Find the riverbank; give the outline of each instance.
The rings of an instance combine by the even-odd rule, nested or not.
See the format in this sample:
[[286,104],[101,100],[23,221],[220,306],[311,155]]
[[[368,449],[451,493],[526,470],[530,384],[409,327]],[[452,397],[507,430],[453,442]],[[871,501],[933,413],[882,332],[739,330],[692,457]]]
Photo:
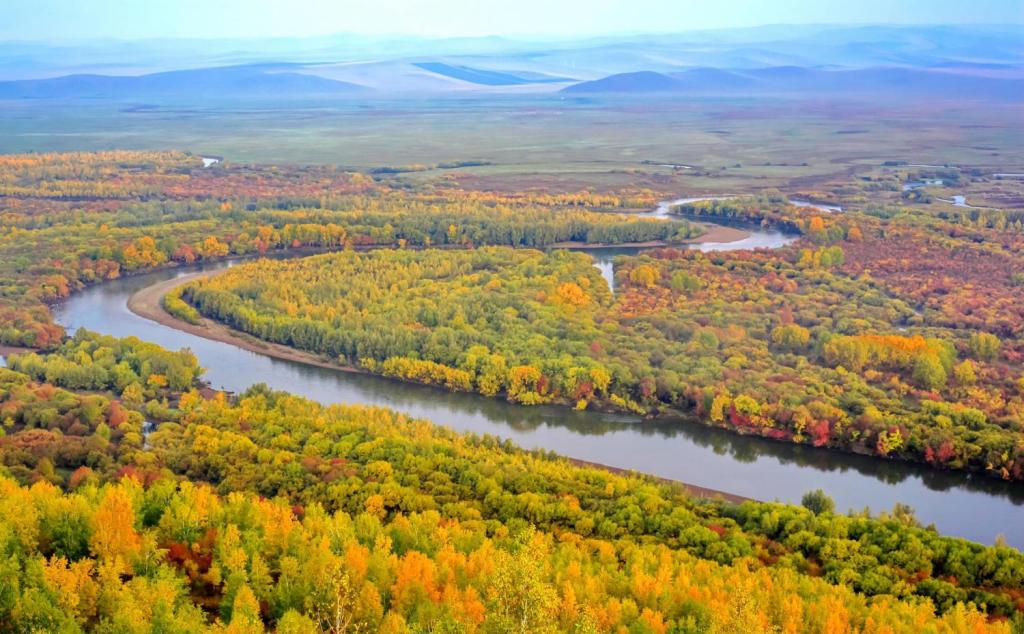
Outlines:
[[[173,278],[141,290],[130,297],[127,303],[129,310],[141,317],[165,326],[214,341],[236,346],[245,350],[279,359],[296,362],[348,373],[371,374],[361,368],[340,364],[333,360],[317,354],[262,340],[205,317],[196,325],[174,317],[163,309],[162,297],[172,290],[191,281],[210,276],[214,272],[200,272]],[[643,249],[705,244],[711,247],[742,242],[751,238],[754,233],[743,229],[701,221],[702,234],[680,241],[653,241],[618,243],[590,243],[567,241],[547,245],[544,249],[596,250],[610,248],[630,248]],[[339,250],[331,247],[301,247],[281,252],[268,253],[268,257],[300,257]],[[386,247],[382,245],[361,245],[355,248],[360,251],[368,251]],[[668,210],[675,201],[660,203],[656,211]],[[435,248],[465,249],[464,245],[439,245]],[[252,256],[225,258],[229,260],[242,260]]]
[[749,501],[760,501],[755,499],[687,483],[672,479],[652,475],[627,469],[619,468],[599,463],[563,456],[567,461],[575,466],[598,469],[619,475],[634,475],[652,479],[664,483],[676,485],[683,487],[691,497],[712,500],[723,500],[730,503],[739,504]]
[[[211,340],[236,346],[249,351],[277,358],[350,373],[371,374],[362,369],[340,364],[317,354],[299,350],[283,345],[262,340],[205,317],[199,324],[192,324],[171,315],[162,308],[162,297],[172,290],[189,282],[211,276],[215,272],[207,271],[180,276],[145,288],[131,296],[128,301],[128,307],[134,314],[168,327]],[[751,237],[753,233],[742,229],[710,223],[702,223],[706,231],[700,235],[679,242],[653,241],[622,243],[587,243],[571,241],[555,243],[543,248],[550,249],[588,250],[606,248],[657,248],[697,244],[726,244],[743,241]],[[306,247],[287,251],[288,257],[314,255],[337,250],[332,248]],[[462,245],[442,245],[449,248],[462,249]],[[383,247],[369,246],[357,250],[371,250]]]
[[[328,369],[333,371],[379,377],[380,376],[361,368],[343,364],[318,354],[263,340],[211,319],[203,317],[199,324],[191,324],[164,311],[161,300],[165,294],[187,283],[214,275],[220,271],[206,271],[173,278],[144,288],[130,296],[127,302],[129,310],[140,317],[183,332],[273,358]],[[691,491],[691,495],[702,498],[721,498],[737,503],[754,498],[745,497],[709,488],[693,485],[677,480],[664,478],[666,482],[678,483]],[[865,456],[873,460],[880,460],[871,450],[865,447],[831,448],[822,450]],[[741,436],[753,436],[772,443],[793,444],[790,440],[773,439],[741,428],[731,428],[728,432]],[[648,416],[647,420],[683,420],[682,413],[671,410],[664,410]],[[604,465],[600,463],[567,458],[575,464],[587,465],[612,471],[625,473],[630,471]],[[711,427],[706,420],[700,420],[698,424]],[[595,404],[598,411],[605,411],[599,404]],[[408,383],[397,379],[388,379],[403,383]],[[568,403],[557,403],[568,408]],[[900,460],[909,463],[913,461]]]
[[[143,288],[129,297],[127,307],[133,314],[164,326],[203,338],[237,347],[248,351],[278,359],[324,368],[336,371],[371,376],[400,383],[420,385],[446,393],[452,393],[443,387],[425,384],[377,374],[359,367],[340,363],[323,355],[264,340],[202,315],[197,325],[178,318],[165,310],[161,299],[168,293],[190,282],[212,276],[222,271],[204,271],[177,277]],[[598,411],[611,411],[606,404],[593,403],[591,409]],[[572,406],[572,402],[565,401],[552,404],[568,408]]]
[[[266,341],[207,317],[201,317],[200,323],[194,324],[171,315],[162,307],[162,298],[171,291],[190,282],[212,276],[221,271],[205,271],[173,278],[144,288],[132,295],[127,302],[128,309],[138,316],[176,330],[273,358],[347,373],[374,376],[403,383],[410,382],[381,376],[359,367],[343,364],[322,355],[281,344]],[[723,497],[732,501],[742,501],[751,499],[708,488],[698,487],[677,481],[665,479],[671,482],[677,482],[693,490],[696,497]],[[646,420],[681,420],[685,417],[681,412],[665,409],[646,416]],[[784,440],[773,439],[739,428],[732,428],[729,432],[744,436],[755,436],[771,442],[793,443]],[[852,448],[838,451],[873,457],[872,452],[864,448]],[[572,461],[615,471],[614,467],[569,458]],[[599,403],[593,403],[596,411],[609,411]],[[562,402],[555,405],[570,407],[572,403]],[[442,387],[427,386],[446,392]],[[701,420],[700,424],[710,426],[707,421]]]
[[6,357],[12,354],[24,354],[28,353],[39,352],[39,348],[2,345],[0,345],[0,357]]
[[220,271],[205,271],[173,278],[142,289],[130,297],[127,304],[129,310],[139,316],[170,328],[215,341],[232,345],[246,350],[280,359],[302,363],[344,372],[368,374],[365,370],[335,363],[321,356],[282,345],[265,341],[233,329],[226,325],[204,317],[199,324],[192,324],[171,315],[164,310],[161,304],[162,297],[172,290],[187,283],[213,275]]

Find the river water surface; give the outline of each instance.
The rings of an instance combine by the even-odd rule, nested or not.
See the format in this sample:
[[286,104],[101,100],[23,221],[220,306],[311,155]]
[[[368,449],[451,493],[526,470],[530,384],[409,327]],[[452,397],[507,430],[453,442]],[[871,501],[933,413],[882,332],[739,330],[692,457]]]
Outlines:
[[[839,510],[888,510],[897,502],[910,504],[923,524],[934,523],[941,532],[989,544],[1001,533],[1012,546],[1024,548],[1024,487],[971,474],[935,471],[924,467],[741,436],[683,420],[644,422],[630,416],[568,410],[554,406],[524,407],[471,394],[456,393],[360,374],[354,374],[276,359],[172,329],[130,313],[126,303],[134,293],[153,284],[197,271],[230,267],[233,262],[218,262],[120,279],[94,286],[72,296],[54,310],[57,321],[71,331],[81,327],[115,336],[136,336],[172,349],[189,347],[207,370],[205,377],[215,388],[238,392],[257,382],[327,403],[358,403],[388,407],[459,430],[510,438],[524,448],[544,448],[570,457],[633,470],[752,498],[797,503],[806,491],[821,488],[834,498]],[[749,248],[753,246],[779,246],[793,238],[774,232],[754,230],[750,239],[716,245],[693,245],[705,249]],[[613,253],[596,253],[599,264]]]
[[[779,248],[795,241],[797,236],[785,234],[775,229],[762,228],[758,224],[736,220],[728,222],[720,221],[721,224],[744,230],[749,234],[742,239],[729,242],[696,242],[686,245],[690,248],[706,252],[764,248]],[[593,257],[597,268],[614,292],[616,285],[614,277],[614,257],[626,255],[635,255],[648,249],[644,247],[609,246],[580,249]],[[706,219],[681,215],[673,213],[673,208],[679,205],[706,200],[726,200],[728,196],[710,197],[683,198],[661,202],[655,210],[645,213],[629,214],[634,216],[673,220],[685,220],[701,224],[708,224]]]

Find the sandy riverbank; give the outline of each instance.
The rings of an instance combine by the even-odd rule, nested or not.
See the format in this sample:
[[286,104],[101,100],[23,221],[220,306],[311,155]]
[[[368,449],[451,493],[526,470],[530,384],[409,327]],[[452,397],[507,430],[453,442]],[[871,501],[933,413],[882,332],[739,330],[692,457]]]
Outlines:
[[608,465],[567,457],[567,461],[577,466],[600,469],[621,475],[637,475],[653,479],[663,483],[680,485],[686,489],[688,494],[694,497],[704,499],[721,499],[731,503],[738,504],[748,501],[757,501],[750,498],[674,480],[614,467]]
[[221,271],[206,271],[178,277],[146,287],[130,297],[127,307],[135,314],[165,326],[186,332],[193,335],[239,347],[243,349],[273,357],[347,372],[366,373],[362,370],[334,363],[322,356],[288,347],[283,345],[264,341],[233,329],[216,321],[204,318],[200,324],[193,324],[180,320],[166,312],[161,305],[161,298],[171,290],[192,281],[214,275]]
[[727,243],[734,242],[745,239],[751,236],[750,232],[739,228],[713,224],[705,225],[707,230],[702,234],[693,238],[687,239],[685,243],[690,244],[713,243]]

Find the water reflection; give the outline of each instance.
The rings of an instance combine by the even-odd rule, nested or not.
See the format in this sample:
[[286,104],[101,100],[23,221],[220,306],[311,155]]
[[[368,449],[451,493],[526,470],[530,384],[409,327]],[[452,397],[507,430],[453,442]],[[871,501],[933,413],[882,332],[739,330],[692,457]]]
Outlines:
[[[698,242],[679,246],[679,248],[695,249],[704,252],[711,252],[766,248],[771,249],[783,247],[796,241],[800,236],[793,234],[788,234],[776,229],[766,228],[757,223],[738,219],[716,219],[716,223],[709,223],[706,217],[673,213],[672,208],[678,205],[700,200],[717,200],[721,198],[687,198],[662,202],[655,211],[630,215],[701,223],[712,227],[716,224],[745,231],[749,234],[741,239],[728,242]],[[594,264],[613,292],[616,290],[615,275],[615,258],[622,256],[633,256],[650,249],[646,247],[630,247],[612,246],[587,248],[581,249],[594,258]]]

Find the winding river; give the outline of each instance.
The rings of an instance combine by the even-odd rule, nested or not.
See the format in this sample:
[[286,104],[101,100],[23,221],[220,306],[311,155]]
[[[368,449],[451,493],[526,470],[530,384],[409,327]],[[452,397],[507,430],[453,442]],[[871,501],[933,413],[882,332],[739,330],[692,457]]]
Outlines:
[[[941,532],[991,544],[1001,533],[1012,546],[1024,548],[1024,487],[970,474],[943,472],[912,465],[741,436],[686,421],[643,422],[630,416],[576,411],[558,407],[523,407],[471,394],[456,393],[359,374],[354,374],[277,359],[179,331],[139,317],[128,310],[127,301],[136,292],[151,285],[197,271],[216,270],[231,266],[234,262],[217,262],[119,279],[88,288],[54,309],[57,320],[71,331],[81,327],[118,336],[133,335],[172,349],[191,348],[207,370],[205,378],[216,388],[239,392],[258,382],[327,403],[356,403],[385,406],[459,430],[508,438],[525,448],[543,448],[574,458],[637,471],[752,498],[797,503],[806,491],[822,487],[842,509],[885,511],[898,502],[911,504],[922,524],[934,524]],[[749,238],[730,243],[692,245],[706,250],[780,246],[793,239],[777,232],[748,228]],[[598,267],[615,256],[636,250],[612,249],[595,252]],[[648,215],[667,215],[673,200]]]
[[[797,240],[795,236],[785,234],[777,230],[763,228],[754,223],[738,221],[725,222],[721,220],[720,224],[743,230],[747,235],[737,240],[725,242],[704,241],[691,243],[687,247],[706,252],[763,248],[777,248],[791,243]],[[614,275],[614,258],[623,255],[635,255],[645,250],[645,247],[608,246],[583,249],[594,258],[596,266],[613,291],[616,286]],[[682,198],[660,202],[655,210],[644,213],[631,214],[636,216],[672,220],[684,219],[703,224],[710,224],[702,219],[681,216],[673,213],[673,208],[683,204],[707,200],[723,200],[730,197],[720,196],[716,197]]]

